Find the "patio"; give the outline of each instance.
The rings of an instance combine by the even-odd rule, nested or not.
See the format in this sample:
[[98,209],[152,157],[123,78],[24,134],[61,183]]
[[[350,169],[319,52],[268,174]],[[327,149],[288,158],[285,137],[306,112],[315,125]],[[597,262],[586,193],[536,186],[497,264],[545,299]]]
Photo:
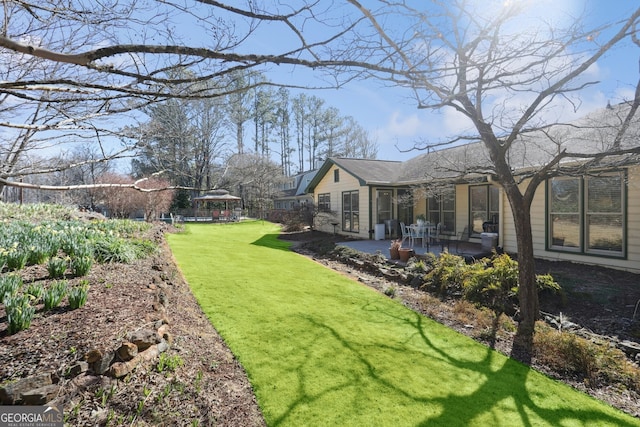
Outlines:
[[[339,245],[345,246],[356,250],[362,252],[374,254],[378,251],[389,259],[389,249],[391,242],[390,238],[385,240],[350,240],[336,243]],[[467,258],[480,258],[492,255],[491,251],[482,247],[481,243],[469,242],[460,242],[456,252],[456,241],[451,241],[448,249],[446,244],[444,248],[448,252]],[[442,251],[442,246],[438,243],[429,245],[429,248],[420,244],[414,244],[412,247],[406,242],[401,246],[405,248],[410,247],[414,250],[417,255],[424,255],[428,252],[433,254],[438,257]]]

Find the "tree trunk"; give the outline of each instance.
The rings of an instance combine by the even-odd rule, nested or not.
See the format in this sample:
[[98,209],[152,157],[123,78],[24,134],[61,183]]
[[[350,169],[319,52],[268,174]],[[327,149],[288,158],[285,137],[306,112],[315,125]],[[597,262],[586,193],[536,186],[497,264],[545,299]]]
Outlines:
[[519,324],[512,351],[512,356],[525,362],[530,361],[535,322],[539,315],[539,308],[538,293],[536,284],[535,265],[532,236],[530,207],[522,200],[519,206],[512,206],[517,240],[517,256],[519,271],[519,289],[518,294],[520,313]]
[[[530,361],[535,323],[539,315],[538,295],[535,277],[535,264],[531,223],[531,207],[534,191],[538,186],[537,182],[531,182],[527,191],[523,194],[517,184],[506,172],[501,181],[512,211],[517,245],[518,279],[519,287],[518,293],[520,316],[517,333],[513,345],[511,356],[526,363]],[[506,163],[498,162],[503,167],[502,171],[508,171]]]

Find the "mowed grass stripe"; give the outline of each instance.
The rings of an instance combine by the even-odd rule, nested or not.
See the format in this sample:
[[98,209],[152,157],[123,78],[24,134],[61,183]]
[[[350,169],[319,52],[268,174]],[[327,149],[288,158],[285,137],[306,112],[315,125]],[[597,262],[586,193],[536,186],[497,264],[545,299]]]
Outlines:
[[639,421],[524,366],[402,306],[397,302],[289,250],[288,244],[277,239],[278,229],[274,224],[256,221],[237,224],[193,224],[187,226],[187,232],[168,236],[174,256],[204,311],[247,371],[268,425],[412,426],[503,425],[623,426],[640,425]]

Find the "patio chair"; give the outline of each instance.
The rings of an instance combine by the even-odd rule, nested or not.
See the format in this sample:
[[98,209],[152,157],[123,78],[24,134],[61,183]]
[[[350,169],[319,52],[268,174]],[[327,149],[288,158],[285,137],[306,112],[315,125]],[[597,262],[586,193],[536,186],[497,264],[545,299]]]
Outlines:
[[214,209],[212,212],[212,221],[218,221],[220,216],[220,211]]
[[436,231],[433,237],[433,244],[440,244],[441,248],[441,251],[444,251],[445,245],[450,251],[450,244],[452,240],[452,236],[444,233],[446,226],[442,223],[438,223],[436,227]]
[[455,248],[456,254],[460,253],[459,249],[460,243],[468,243],[469,241],[470,236],[469,227],[465,226],[462,232],[460,232],[455,240]]
[[408,239],[411,247],[413,246],[413,239],[410,231],[406,225],[402,222],[400,222],[401,236],[402,234],[401,244],[404,243],[405,239]]

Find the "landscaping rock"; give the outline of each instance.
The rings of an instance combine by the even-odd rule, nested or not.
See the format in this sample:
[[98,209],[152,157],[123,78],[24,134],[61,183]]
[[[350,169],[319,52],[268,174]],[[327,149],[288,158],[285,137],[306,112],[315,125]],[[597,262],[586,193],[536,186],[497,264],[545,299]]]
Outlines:
[[69,367],[69,374],[68,372],[69,377],[73,378],[76,377],[82,373],[86,372],[89,368],[89,364],[87,362],[81,361]]
[[115,356],[115,352],[106,350],[96,350],[91,355],[91,359],[95,361],[91,362],[87,359],[90,364],[90,367],[93,372],[99,375],[101,375],[108,371],[110,366],[113,361]]
[[127,341],[131,342],[137,346],[139,352],[143,351],[161,341],[161,337],[159,337],[156,330],[148,329],[143,329],[130,333],[127,337]]
[[24,392],[21,396],[22,398],[22,403],[25,405],[43,405],[52,400],[58,395],[60,388],[58,385],[46,385],[46,386]]
[[117,349],[116,353],[120,361],[128,361],[134,358],[138,353],[138,347],[136,344],[129,342],[125,342]]
[[626,340],[619,343],[618,342],[618,347],[626,354],[631,358],[633,359],[637,359],[640,354],[640,344],[637,343],[632,341]]
[[13,405],[20,402],[22,394],[31,390],[47,386],[52,384],[52,378],[51,373],[43,373],[32,377],[23,378],[7,384],[1,387],[0,388],[0,403],[4,405]]

